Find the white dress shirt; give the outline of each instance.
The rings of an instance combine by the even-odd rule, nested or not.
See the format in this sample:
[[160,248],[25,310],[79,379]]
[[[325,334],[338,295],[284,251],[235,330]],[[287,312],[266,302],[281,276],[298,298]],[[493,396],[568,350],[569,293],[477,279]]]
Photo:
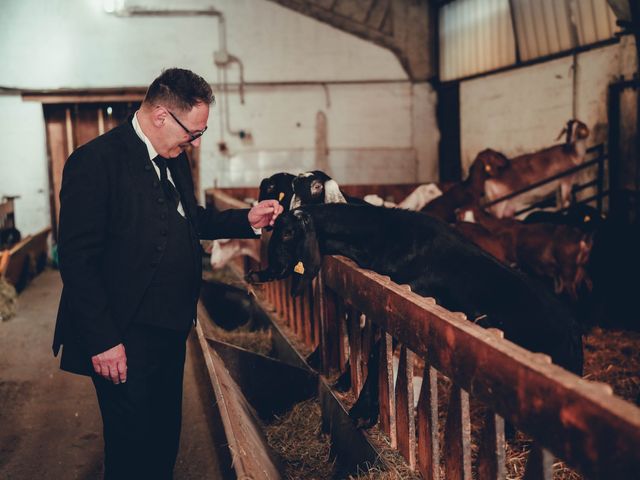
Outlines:
[[[139,137],[146,145],[150,161],[153,160],[158,154],[151,143],[142,130],[139,123],[137,119],[137,111],[136,111],[133,118],[132,123],[134,129],[136,133]],[[180,200],[177,207],[177,211],[185,218],[185,213],[181,202]],[[159,167],[154,163],[156,162],[151,161],[154,168],[159,179],[161,175]],[[171,173],[169,169],[167,169],[167,175],[168,179],[175,187],[175,183],[172,178]],[[169,159],[168,161],[174,161]]]

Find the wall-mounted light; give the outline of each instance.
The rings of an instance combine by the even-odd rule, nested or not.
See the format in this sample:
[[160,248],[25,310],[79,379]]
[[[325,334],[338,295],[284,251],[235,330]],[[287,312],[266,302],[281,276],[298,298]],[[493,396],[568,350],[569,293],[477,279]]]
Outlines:
[[115,13],[123,10],[124,8],[124,0],[103,0],[103,10],[107,13]]

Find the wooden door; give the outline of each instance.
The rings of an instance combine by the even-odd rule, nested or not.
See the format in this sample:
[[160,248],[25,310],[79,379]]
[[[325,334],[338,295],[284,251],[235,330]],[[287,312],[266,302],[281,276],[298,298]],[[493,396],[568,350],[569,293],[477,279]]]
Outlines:
[[[53,237],[56,240],[60,206],[59,196],[64,165],[68,157],[75,149],[124,122],[133,113],[140,107],[140,101],[124,101],[120,102],[84,102],[43,104],[46,126],[49,161],[50,197]],[[199,190],[199,148],[193,148],[187,152],[190,159],[196,194]]]

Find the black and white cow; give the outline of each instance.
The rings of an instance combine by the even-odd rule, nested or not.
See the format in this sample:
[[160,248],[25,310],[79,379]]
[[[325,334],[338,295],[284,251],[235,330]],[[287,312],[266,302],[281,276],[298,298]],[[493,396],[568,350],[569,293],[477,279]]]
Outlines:
[[[580,329],[568,309],[550,293],[521,274],[505,266],[465,239],[442,221],[420,213],[379,207],[342,204],[305,206],[278,217],[268,249],[269,265],[267,269],[247,274],[248,280],[262,282],[293,276],[292,295],[300,294],[318,273],[323,255],[338,254],[352,259],[360,266],[388,276],[397,283],[410,285],[412,290],[418,294],[435,298],[439,304],[450,310],[463,312],[478,324],[503,330],[506,338],[532,351],[549,354],[555,363],[581,375],[583,364],[582,339]],[[349,414],[361,426],[371,426],[377,421],[378,409],[377,384],[378,380],[376,355],[379,349],[375,347],[369,361],[368,377],[358,400]]]

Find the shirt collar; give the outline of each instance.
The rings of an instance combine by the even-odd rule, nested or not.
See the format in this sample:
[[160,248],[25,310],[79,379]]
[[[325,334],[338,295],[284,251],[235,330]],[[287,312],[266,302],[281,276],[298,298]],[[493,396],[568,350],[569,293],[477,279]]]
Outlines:
[[146,136],[143,131],[137,119],[138,111],[136,111],[133,117],[132,121],[132,125],[135,131],[138,136],[146,145],[149,157],[151,159],[155,158],[158,154],[150,141]]

